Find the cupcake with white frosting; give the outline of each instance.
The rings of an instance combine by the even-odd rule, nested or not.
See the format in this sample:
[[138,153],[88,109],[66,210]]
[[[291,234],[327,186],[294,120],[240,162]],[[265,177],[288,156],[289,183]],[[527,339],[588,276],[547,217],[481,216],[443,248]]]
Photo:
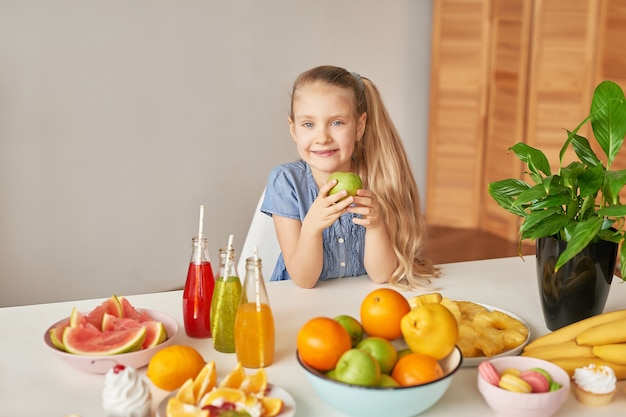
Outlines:
[[151,411],[152,395],[148,384],[144,380],[140,378],[136,371],[133,367],[121,365],[116,365],[107,372],[105,376],[103,393],[102,394],[102,404],[105,417],[151,417]]
[[616,377],[613,369],[608,366],[597,366],[593,363],[584,367],[575,369],[573,377],[574,385],[574,392],[577,399],[583,404],[593,406],[603,406],[609,404],[612,400],[616,390]]

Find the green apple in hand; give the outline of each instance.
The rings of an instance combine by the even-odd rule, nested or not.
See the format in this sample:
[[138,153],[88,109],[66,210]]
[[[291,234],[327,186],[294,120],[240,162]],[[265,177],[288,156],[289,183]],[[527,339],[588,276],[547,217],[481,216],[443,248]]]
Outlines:
[[364,350],[371,354],[379,363],[381,374],[390,374],[398,358],[398,354],[393,344],[389,341],[380,337],[367,337],[360,342],[357,346],[358,349]]
[[362,188],[362,183],[361,179],[357,174],[350,172],[334,172],[328,177],[328,181],[335,179],[339,182],[328,192],[328,195],[332,195],[337,193],[343,190],[347,191],[349,196],[356,196],[357,190]]
[[338,381],[355,385],[368,386],[376,386],[380,383],[381,374],[378,362],[372,355],[365,351],[357,348],[352,348],[344,353],[340,358],[335,368],[335,376]]
[[352,342],[352,347],[356,347],[358,343],[362,341],[363,335],[363,329],[361,323],[355,318],[351,316],[347,315],[340,315],[334,318],[337,321],[347,330]]

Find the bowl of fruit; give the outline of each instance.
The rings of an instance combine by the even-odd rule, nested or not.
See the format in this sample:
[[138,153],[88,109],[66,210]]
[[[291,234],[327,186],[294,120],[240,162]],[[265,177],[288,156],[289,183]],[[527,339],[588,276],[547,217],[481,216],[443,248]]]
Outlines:
[[104,374],[115,364],[130,366],[136,369],[146,366],[156,352],[171,344],[179,329],[178,323],[171,317],[164,313],[152,310],[135,308],[124,296],[112,296],[88,312],[80,312],[74,308],[69,316],[54,323],[44,332],[44,343],[61,360],[82,371],[91,373]]
[[360,320],[346,314],[334,317],[315,317],[306,322],[298,332],[296,357],[310,385],[321,399],[335,409],[348,416],[365,417],[385,416],[390,417],[408,417],[418,415],[435,405],[444,395],[463,362],[463,355],[456,345],[458,330],[455,317],[440,303],[431,303],[423,307],[411,309],[403,295],[389,288],[380,288],[367,295],[361,305]]
[[[433,370],[432,361],[413,357],[414,353],[407,354],[398,360],[398,365],[408,369],[412,366],[423,367],[425,373],[434,375],[434,379],[414,385],[401,386],[390,374],[379,374],[377,383],[373,382],[369,385],[341,382],[342,379],[362,379],[372,378],[371,381],[375,381],[376,377],[362,375],[375,368],[366,356],[360,354],[361,350],[357,348],[347,350],[337,368],[329,372],[320,372],[303,361],[298,352],[297,357],[298,361],[305,373],[307,380],[319,397],[335,409],[348,416],[361,417],[408,417],[417,415],[427,410],[437,403],[446,392],[455,374],[461,368],[462,356],[459,349],[455,347],[452,353],[440,361],[433,361],[439,365],[438,370]],[[376,371],[370,371],[372,375],[376,375]],[[404,358],[409,358],[406,362],[402,362]]]

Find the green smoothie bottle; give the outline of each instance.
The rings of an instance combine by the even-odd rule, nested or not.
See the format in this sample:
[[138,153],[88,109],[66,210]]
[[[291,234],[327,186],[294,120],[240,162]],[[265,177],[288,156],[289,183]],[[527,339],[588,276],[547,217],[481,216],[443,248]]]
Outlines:
[[211,325],[214,347],[217,351],[225,353],[235,353],[234,333],[235,319],[241,295],[242,287],[241,282],[236,267],[236,262],[235,251],[232,245],[232,235],[230,235],[228,248],[220,248],[219,253],[220,262],[215,283],[214,293],[211,305]]

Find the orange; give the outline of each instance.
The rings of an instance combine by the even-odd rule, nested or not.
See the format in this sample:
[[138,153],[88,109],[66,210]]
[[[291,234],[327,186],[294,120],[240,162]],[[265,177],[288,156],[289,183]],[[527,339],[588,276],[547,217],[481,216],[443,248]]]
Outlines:
[[211,405],[216,400],[233,403],[242,402],[242,403],[246,401],[246,395],[241,390],[233,388],[216,388],[201,399],[199,406],[203,407],[207,405]]
[[192,379],[188,379],[180,388],[175,396],[176,399],[188,404],[196,404],[196,398],[194,394],[193,385],[194,387],[194,382]]
[[166,415],[172,417],[209,417],[209,411],[198,408],[190,405],[174,397],[169,399],[166,408]]
[[394,340],[402,336],[401,325],[401,318],[411,310],[408,300],[401,294],[397,291],[390,288],[380,288],[371,292],[363,299],[360,309],[360,313],[361,323],[364,329],[370,336],[381,337],[388,340]]
[[263,407],[263,412],[262,417],[273,417],[279,414],[282,410],[284,404],[282,399],[278,398],[266,397],[260,397],[259,399]]
[[341,355],[352,347],[352,342],[349,334],[345,328],[337,321],[328,317],[316,317],[305,323],[300,329],[297,336],[297,347],[299,355],[304,362],[315,369],[324,372],[334,369]]
[[171,345],[155,353],[150,360],[147,368],[146,375],[152,382],[156,386],[164,390],[172,391],[179,388],[189,379],[194,379],[205,365],[205,361],[199,352],[190,346],[180,345]]
[[212,390],[216,385],[216,367],[214,361],[209,361],[203,368],[196,377],[193,384],[193,391],[194,397],[196,402],[201,399],[204,395]]
[[419,353],[410,353],[401,357],[397,362],[391,374],[392,378],[398,382],[402,386],[411,386],[423,384],[443,377],[444,373],[438,361],[431,356]]
[[267,388],[267,377],[266,373],[262,367],[255,373],[247,376],[241,384],[240,389],[246,394],[255,394],[264,395]]
[[246,377],[246,374],[241,362],[238,362],[237,366],[219,383],[219,388],[230,388],[239,389]]

